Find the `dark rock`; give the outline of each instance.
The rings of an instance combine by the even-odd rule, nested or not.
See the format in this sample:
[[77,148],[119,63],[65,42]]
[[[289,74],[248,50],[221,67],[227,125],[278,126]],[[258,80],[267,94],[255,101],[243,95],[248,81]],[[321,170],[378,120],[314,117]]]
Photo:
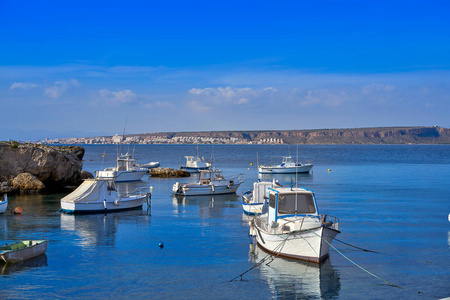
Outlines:
[[[0,145],[0,181],[7,181],[12,188],[12,182],[20,173],[28,173],[36,177],[39,181],[45,185],[45,191],[51,191],[58,190],[63,188],[67,185],[78,185],[81,181],[82,159],[85,151],[83,147],[77,146],[52,146],[32,144],[20,144],[16,142],[2,142]],[[40,190],[40,185],[35,185],[36,190]],[[23,182],[19,183],[14,186],[22,186]],[[24,185],[28,187],[28,183]]]
[[164,178],[175,177],[188,177],[190,176],[189,172],[188,172],[184,170],[180,170],[169,168],[151,168],[153,169],[149,169],[149,174],[150,172],[151,177],[160,177]]

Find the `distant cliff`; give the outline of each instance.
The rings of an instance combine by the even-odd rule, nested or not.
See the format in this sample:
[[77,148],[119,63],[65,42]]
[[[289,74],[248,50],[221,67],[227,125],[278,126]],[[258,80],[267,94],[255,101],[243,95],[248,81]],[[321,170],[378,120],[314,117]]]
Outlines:
[[395,127],[373,128],[335,129],[294,130],[266,131],[222,131],[200,132],[174,132],[143,134],[139,136],[163,136],[169,138],[184,136],[199,137],[222,138],[232,138],[243,139],[249,142],[257,143],[263,140],[277,139],[282,141],[286,144],[450,144],[450,129],[434,126],[432,127]]

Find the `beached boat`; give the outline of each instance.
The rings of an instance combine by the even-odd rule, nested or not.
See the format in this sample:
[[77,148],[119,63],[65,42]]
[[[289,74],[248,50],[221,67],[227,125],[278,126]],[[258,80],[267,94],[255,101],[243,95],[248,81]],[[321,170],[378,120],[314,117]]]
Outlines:
[[3,194],[5,195],[0,200],[0,214],[5,212],[7,208],[8,203],[7,194]]
[[0,246],[0,257],[4,262],[9,263],[15,263],[41,255],[45,253],[47,249],[47,240],[23,240],[25,241],[20,241]]
[[186,165],[184,166],[180,166],[180,169],[188,171],[190,173],[197,173],[201,171],[202,170],[209,170],[211,167],[211,163],[205,161],[198,156],[185,156],[186,160]]
[[307,163],[306,164],[300,163],[295,163],[292,158],[291,156],[283,156],[281,165],[262,165],[258,167],[258,172],[261,174],[279,174],[302,173],[309,173],[313,166],[313,164]]
[[302,188],[294,188],[278,187],[276,188],[268,188],[269,194],[268,212],[264,214],[256,216],[253,220],[250,229],[250,235],[254,237],[261,248],[270,253],[284,257],[318,263],[323,261],[328,257],[330,245],[335,236],[340,233],[339,228],[339,219],[335,217],[326,215],[319,215],[316,200],[313,192]]
[[248,191],[244,192],[240,201],[241,202],[244,213],[251,215],[263,213],[265,208],[267,205],[268,194],[269,192],[268,188],[273,188],[281,186],[274,178],[272,182],[264,181],[254,182],[253,189]]
[[61,199],[61,211],[67,213],[84,213],[107,212],[124,210],[137,208],[143,206],[144,201],[149,201],[151,194],[151,188],[139,188],[133,191],[122,194],[119,194],[116,188],[114,180],[108,179],[96,178],[94,179],[86,179],[78,188],[68,195]]
[[123,182],[140,181],[144,175],[148,173],[148,168],[143,168],[138,166],[135,159],[129,154],[127,152],[125,155],[121,155],[117,157],[117,163],[115,167],[111,167],[107,168],[102,171],[97,171],[96,174],[97,178],[109,179],[113,179],[117,182]]
[[201,170],[199,176],[199,183],[182,183],[176,182],[173,186],[173,194],[178,195],[188,196],[195,195],[207,195],[228,194],[235,193],[239,187],[244,181],[244,174],[235,175],[225,178],[220,170],[213,169],[215,170]]

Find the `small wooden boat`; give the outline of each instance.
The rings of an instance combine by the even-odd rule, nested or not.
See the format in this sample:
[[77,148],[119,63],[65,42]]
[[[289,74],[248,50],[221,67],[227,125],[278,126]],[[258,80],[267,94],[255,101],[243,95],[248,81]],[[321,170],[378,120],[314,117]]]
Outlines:
[[0,257],[4,262],[9,263],[15,263],[41,255],[45,253],[47,249],[47,244],[48,240],[24,240],[1,246],[0,247]]
[[0,200],[0,214],[5,212],[7,208],[8,203],[7,194],[4,194],[3,198],[1,199]]

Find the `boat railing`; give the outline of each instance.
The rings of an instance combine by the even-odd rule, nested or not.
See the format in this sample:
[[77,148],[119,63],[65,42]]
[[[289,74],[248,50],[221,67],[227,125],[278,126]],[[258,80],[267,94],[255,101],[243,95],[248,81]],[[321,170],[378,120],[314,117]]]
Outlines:
[[264,221],[260,218],[258,217],[254,219],[255,225],[260,228],[264,231],[268,232],[268,227],[267,222]]
[[234,182],[234,184],[239,184],[243,183],[245,178],[245,174],[239,174],[235,175],[227,176],[227,180],[228,178],[229,180]]
[[136,195],[140,196],[144,196],[151,193],[151,187],[139,187],[141,188],[136,188],[136,189],[130,192],[125,192],[127,193],[122,194],[122,196],[136,196]]
[[[330,229],[339,230],[339,218],[331,215],[322,215],[321,222],[322,220],[322,226],[330,228]],[[330,223],[331,221],[331,225]]]
[[[270,231],[275,234],[284,234],[295,231],[310,230],[314,228],[324,227],[335,230],[339,230],[339,218],[329,215],[305,215],[303,216],[298,216],[294,219],[284,223],[272,222],[270,227]],[[259,218],[255,218],[255,225],[263,230],[269,231],[269,226],[266,221]],[[310,220],[314,220],[313,224]],[[318,225],[318,220],[320,222]]]

